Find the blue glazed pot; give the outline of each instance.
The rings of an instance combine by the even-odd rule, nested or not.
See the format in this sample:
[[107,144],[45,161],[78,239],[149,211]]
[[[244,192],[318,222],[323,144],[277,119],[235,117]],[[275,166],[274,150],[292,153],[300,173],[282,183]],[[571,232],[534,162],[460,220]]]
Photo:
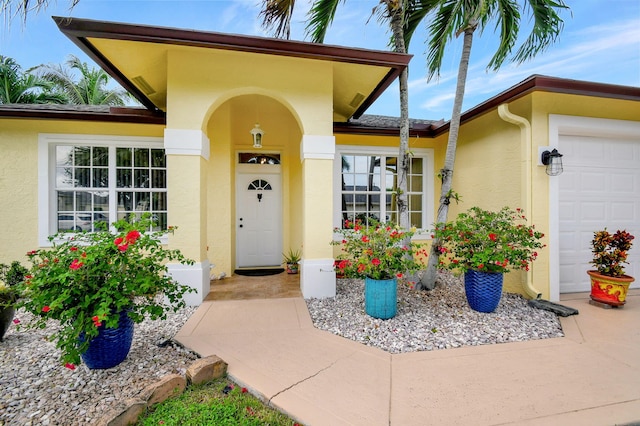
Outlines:
[[501,298],[503,282],[503,273],[498,273],[482,272],[473,270],[469,270],[464,274],[465,291],[466,297],[470,307],[474,310],[481,312],[488,313],[493,312],[497,307]]
[[[108,369],[116,366],[125,360],[130,350],[133,338],[134,326],[134,322],[128,315],[128,311],[120,311],[119,318],[118,328],[106,328],[104,322],[99,328],[99,335],[90,341],[88,349],[81,356],[83,362],[91,369]],[[80,337],[81,342],[85,339],[82,333]]]
[[394,317],[397,312],[397,279],[378,280],[367,277],[365,279],[365,312],[372,317],[380,319],[389,319]]

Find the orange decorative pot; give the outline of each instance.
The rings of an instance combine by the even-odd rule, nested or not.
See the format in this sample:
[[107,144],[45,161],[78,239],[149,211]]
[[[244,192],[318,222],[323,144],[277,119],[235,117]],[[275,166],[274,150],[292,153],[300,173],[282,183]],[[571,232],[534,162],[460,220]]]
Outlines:
[[591,278],[591,292],[590,296],[592,300],[613,306],[623,306],[626,302],[626,297],[629,286],[635,279],[629,276],[623,275],[619,277],[612,277],[603,275],[594,270],[587,272]]

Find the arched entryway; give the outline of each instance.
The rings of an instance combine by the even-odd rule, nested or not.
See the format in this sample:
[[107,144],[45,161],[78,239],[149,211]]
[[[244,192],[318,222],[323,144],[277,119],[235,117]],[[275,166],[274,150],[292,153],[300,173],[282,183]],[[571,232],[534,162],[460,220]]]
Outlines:
[[[277,267],[281,265],[283,251],[302,249],[302,197],[300,147],[302,132],[295,116],[284,103],[272,97],[260,94],[243,94],[229,98],[213,111],[206,126],[210,142],[211,158],[208,165],[207,182],[207,205],[209,257],[213,265],[212,275],[216,277],[222,275],[231,276],[237,268]],[[251,131],[258,123],[263,132],[261,147],[255,146]]]

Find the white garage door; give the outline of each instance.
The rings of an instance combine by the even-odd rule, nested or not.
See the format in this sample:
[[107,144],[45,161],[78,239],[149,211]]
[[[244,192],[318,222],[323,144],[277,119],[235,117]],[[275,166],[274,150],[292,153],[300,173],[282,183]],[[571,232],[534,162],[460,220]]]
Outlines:
[[636,237],[628,259],[630,264],[626,268],[626,274],[636,277],[636,281],[631,287],[638,287],[640,283],[640,134],[624,138],[617,137],[558,135],[558,149],[563,155],[564,173],[559,176],[559,277],[561,293],[586,291],[590,290],[590,281],[585,271],[594,267],[588,263],[591,259],[591,242],[594,231],[606,228],[611,232],[621,229],[625,229]]

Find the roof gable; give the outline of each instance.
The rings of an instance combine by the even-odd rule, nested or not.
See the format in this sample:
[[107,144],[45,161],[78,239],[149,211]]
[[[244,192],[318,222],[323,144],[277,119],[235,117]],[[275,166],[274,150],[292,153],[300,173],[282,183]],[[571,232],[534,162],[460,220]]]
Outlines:
[[[73,18],[53,17],[59,29],[145,106],[152,110],[166,110],[167,73],[165,56],[170,49],[204,49],[213,52],[222,50],[257,54],[284,56],[308,60],[327,61],[333,64],[334,81],[333,96],[335,121],[346,121],[352,116],[359,117],[384,91],[407,66],[412,56],[392,52],[350,48],[313,43],[170,28],[109,22]],[[123,52],[135,52],[123,56]]]

